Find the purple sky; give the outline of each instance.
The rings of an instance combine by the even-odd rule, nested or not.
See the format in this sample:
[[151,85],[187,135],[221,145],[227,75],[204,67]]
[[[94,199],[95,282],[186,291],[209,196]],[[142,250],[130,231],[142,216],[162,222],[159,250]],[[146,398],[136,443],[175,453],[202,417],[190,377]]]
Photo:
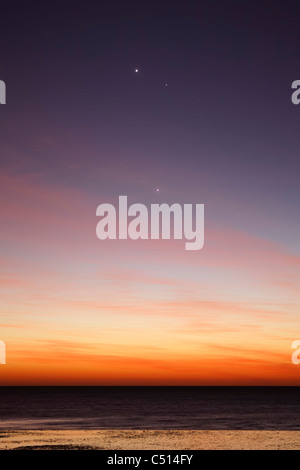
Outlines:
[[[214,317],[211,328],[220,332],[227,322],[230,333],[223,340],[234,349],[245,343],[254,361],[268,350],[278,350],[290,363],[290,343],[295,339],[299,298],[296,287],[299,280],[300,237],[299,188],[300,108],[291,103],[291,83],[299,78],[299,5],[267,1],[108,2],[54,2],[47,4],[27,2],[16,11],[13,3],[6,6],[0,37],[0,77],[7,85],[7,104],[0,107],[1,206],[3,228],[0,255],[3,261],[4,315],[0,325],[29,325],[25,333],[3,332],[2,336],[14,345],[16,369],[7,375],[7,384],[17,380],[19,355],[29,353],[31,339],[39,336],[39,320],[53,326],[52,336],[62,342],[54,327],[61,317],[67,319],[73,306],[64,304],[78,294],[73,326],[73,352],[78,350],[76,323],[81,315],[87,315],[86,341],[90,341],[95,318],[90,303],[105,299],[105,306],[96,304],[101,315],[98,326],[108,328],[111,343],[132,345],[131,335],[120,337],[107,309],[118,296],[122,305],[117,313],[130,311],[127,328],[145,331],[149,326],[147,304],[166,313],[166,324],[155,323],[151,326],[154,336],[160,327],[165,328],[166,337],[153,340],[156,346],[167,343],[171,352],[177,340],[168,318],[180,312],[181,321],[173,326],[190,334],[199,320],[203,332],[208,326],[212,302],[217,302],[224,315],[219,322]],[[103,202],[117,202],[119,195],[127,195],[130,203],[205,203],[206,251],[189,256],[177,244],[103,244],[95,237],[96,207]],[[254,372],[240,381],[233,365],[233,382],[260,380]],[[253,337],[237,338],[244,325],[253,328]],[[285,373],[280,368],[270,375],[277,382]],[[187,351],[179,345],[177,353],[185,362]],[[31,363],[39,362],[40,349],[37,345]],[[143,310],[141,324],[132,311]],[[212,348],[218,340],[212,335],[208,342]],[[294,368],[287,380],[296,381]],[[98,378],[91,372],[91,381],[97,383]],[[206,344],[200,333],[199,344]],[[149,377],[161,377],[149,371]],[[55,305],[52,319],[51,301]],[[25,277],[30,287],[22,284]]]

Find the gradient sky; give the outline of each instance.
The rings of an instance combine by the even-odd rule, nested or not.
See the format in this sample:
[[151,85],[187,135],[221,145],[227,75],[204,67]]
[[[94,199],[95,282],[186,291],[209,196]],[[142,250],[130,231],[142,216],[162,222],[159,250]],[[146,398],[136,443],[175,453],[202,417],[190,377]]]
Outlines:
[[[26,2],[17,12],[13,3],[4,8],[0,36],[0,77],[7,85],[7,105],[0,105],[0,214],[0,276],[1,288],[0,339],[6,342],[8,364],[0,366],[0,384],[184,385],[300,385],[300,368],[291,363],[291,343],[299,337],[300,226],[299,191],[300,106],[291,104],[291,83],[299,78],[299,8],[293,2],[203,1],[122,2]],[[185,251],[183,240],[101,241],[96,237],[96,207],[103,202],[117,203],[119,195],[127,195],[130,203],[205,203],[205,247],[199,251]]]

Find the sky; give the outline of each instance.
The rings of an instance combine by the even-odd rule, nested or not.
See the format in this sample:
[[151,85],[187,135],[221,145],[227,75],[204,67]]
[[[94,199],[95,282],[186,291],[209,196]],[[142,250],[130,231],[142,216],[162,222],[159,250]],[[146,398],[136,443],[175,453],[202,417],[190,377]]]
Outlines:
[[[190,0],[150,2],[123,1],[101,2],[27,2],[22,5],[5,5],[0,35],[0,79],[6,83],[7,103],[0,106],[0,288],[0,338],[6,345],[6,365],[0,365],[0,385],[300,385],[300,366],[293,365],[291,343],[299,339],[300,299],[299,134],[300,108],[291,102],[291,83],[299,78],[299,8],[294,2]],[[99,240],[96,235],[96,207],[103,203],[118,204],[119,195],[127,195],[129,204],[205,204],[205,243],[200,251],[185,251],[183,240]]]

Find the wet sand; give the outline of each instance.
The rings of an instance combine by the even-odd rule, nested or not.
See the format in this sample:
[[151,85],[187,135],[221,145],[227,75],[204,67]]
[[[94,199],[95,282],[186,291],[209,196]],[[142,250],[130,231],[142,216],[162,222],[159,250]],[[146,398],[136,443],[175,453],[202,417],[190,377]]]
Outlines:
[[300,449],[300,431],[214,431],[196,430],[190,431],[174,430],[170,431],[162,430],[45,430],[24,430],[16,431],[0,431],[0,450],[22,449],[35,450],[53,450],[58,449],[69,450],[73,449],[116,450],[230,450],[265,450],[291,450]]

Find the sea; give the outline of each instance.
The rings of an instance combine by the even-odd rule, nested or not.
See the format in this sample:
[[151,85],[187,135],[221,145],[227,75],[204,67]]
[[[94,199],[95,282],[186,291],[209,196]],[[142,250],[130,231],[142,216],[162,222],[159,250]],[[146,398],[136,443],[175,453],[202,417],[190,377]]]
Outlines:
[[142,387],[92,387],[83,386],[79,387],[0,387],[0,430],[29,429],[33,430],[84,429],[118,429],[201,430],[300,430],[300,387]]

